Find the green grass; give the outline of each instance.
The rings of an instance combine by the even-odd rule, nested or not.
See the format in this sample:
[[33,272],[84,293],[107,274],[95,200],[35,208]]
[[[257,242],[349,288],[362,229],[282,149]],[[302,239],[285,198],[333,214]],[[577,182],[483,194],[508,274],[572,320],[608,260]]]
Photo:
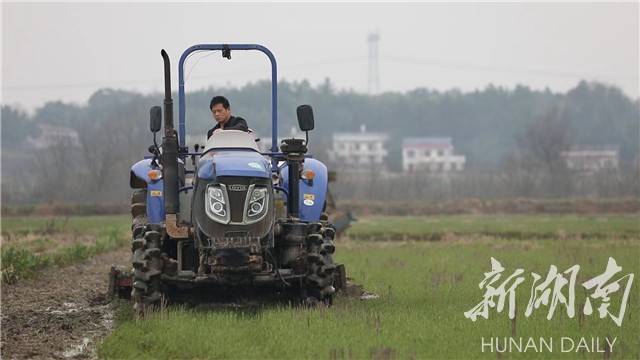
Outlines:
[[2,217],[2,236],[3,240],[1,249],[2,271],[2,283],[12,283],[25,278],[34,278],[38,272],[51,266],[62,266],[86,259],[101,253],[126,246],[131,242],[124,232],[130,224],[130,219],[126,216],[91,216],[81,217]]
[[[481,301],[485,292],[477,286],[483,279],[483,273],[491,271],[490,258],[494,257],[506,268],[503,279],[519,268],[524,269],[525,282],[516,289],[517,302],[516,337],[552,338],[570,337],[577,340],[581,337],[617,337],[613,355],[618,358],[638,358],[640,354],[639,325],[640,306],[637,278],[632,285],[632,291],[623,324],[619,328],[611,319],[600,319],[597,315],[569,318],[562,306],[558,307],[552,319],[546,320],[548,307],[542,306],[529,317],[524,316],[532,283],[531,270],[546,277],[552,264],[562,271],[576,264],[581,266],[576,287],[576,313],[586,297],[579,283],[603,273],[609,256],[614,257],[623,270],[618,277],[629,273],[640,274],[640,242],[636,239],[561,239],[553,238],[512,241],[507,239],[471,235],[439,242],[384,242],[346,241],[337,245],[336,261],[347,264],[348,275],[364,285],[366,290],[381,295],[378,300],[362,301],[352,298],[338,298],[332,308],[309,309],[300,307],[266,306],[256,309],[233,309],[199,310],[173,306],[147,320],[125,319],[97,350],[100,357],[153,359],[182,358],[300,359],[317,358],[496,358],[496,353],[481,353],[482,337],[509,337],[512,333],[512,321],[508,318],[506,308],[499,314],[492,308],[488,320],[481,318],[474,322],[462,315]],[[561,353],[557,347],[553,353],[515,353],[503,355],[516,358],[603,358],[601,353]],[[617,309],[617,295],[612,294],[612,308]]]
[[[336,262],[346,263],[348,275],[364,285],[366,290],[380,295],[379,299],[366,301],[338,296],[333,307],[315,309],[270,305],[257,308],[208,310],[173,306],[147,320],[133,319],[130,302],[118,306],[118,327],[97,349],[101,358],[165,359],[170,358],[280,358],[295,359],[318,358],[497,358],[496,353],[481,353],[481,338],[512,336],[512,323],[504,309],[500,314],[493,308],[488,319],[469,320],[463,315],[482,300],[485,291],[477,286],[491,269],[490,258],[495,257],[506,269],[503,277],[508,277],[518,268],[523,269],[525,280],[516,290],[517,302],[516,337],[572,338],[617,337],[613,358],[640,358],[640,293],[638,286],[640,271],[640,233],[637,215],[541,215],[513,216],[465,215],[461,216],[396,217],[362,217],[352,225],[348,235],[337,241]],[[86,258],[111,248],[128,246],[129,238],[121,234],[131,223],[128,216],[92,216],[88,217],[24,218],[2,218],[2,236],[32,236],[23,247],[2,245],[2,267],[10,263],[23,274],[34,274],[52,265],[64,264]],[[631,273],[635,275],[623,325],[619,328],[610,318],[600,319],[597,314],[580,317],[580,310],[587,294],[579,284],[603,273],[609,256],[614,257],[623,270],[615,278]],[[546,319],[548,307],[543,305],[529,317],[524,316],[532,283],[531,271],[546,277],[551,265],[556,265],[561,272],[576,264],[580,266],[576,288],[576,316],[570,319],[561,304],[550,321]],[[49,247],[50,235],[58,233],[93,233],[99,235],[95,244],[75,244],[38,256],[33,255],[35,247]],[[517,358],[603,358],[601,353],[576,352],[562,353],[557,350],[553,353],[511,353],[502,356]],[[612,311],[617,311],[620,301],[620,292],[612,294]],[[421,239],[442,241],[412,241]]]
[[59,232],[88,232],[95,233],[107,227],[125,227],[131,224],[131,220],[130,216],[121,215],[117,216],[107,215],[102,216],[62,216],[40,217],[28,216],[6,217],[1,217],[1,227],[3,236],[10,233],[17,233],[24,234],[28,233],[49,234]]
[[[129,244],[130,240],[124,236],[121,228],[109,228],[102,229],[96,239],[91,244],[85,244],[75,243],[52,252],[35,253],[32,251],[19,246],[3,246],[1,250],[2,268],[2,282],[12,283],[24,278],[32,278],[36,276],[38,272],[51,266],[64,266],[78,261],[87,259],[101,253],[120,248]],[[46,242],[46,240],[38,239],[33,242]]]
[[549,238],[558,237],[574,237],[583,238],[592,237],[601,238],[610,236],[640,239],[640,219],[637,214],[625,215],[565,215],[470,215],[448,216],[372,216],[360,218],[356,222],[352,222],[348,232],[349,236],[355,239],[370,240],[440,240],[449,235],[461,235],[478,234],[513,239]]

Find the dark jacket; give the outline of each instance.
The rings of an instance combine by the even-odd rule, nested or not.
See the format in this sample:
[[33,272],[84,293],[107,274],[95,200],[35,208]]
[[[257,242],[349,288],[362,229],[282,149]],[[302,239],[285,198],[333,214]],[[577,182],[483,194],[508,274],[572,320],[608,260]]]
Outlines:
[[[239,130],[243,131],[248,132],[248,126],[245,120],[240,117],[230,116],[223,129],[224,130]],[[207,135],[207,140],[215,130],[220,128],[220,124],[218,122],[212,129],[208,130]]]

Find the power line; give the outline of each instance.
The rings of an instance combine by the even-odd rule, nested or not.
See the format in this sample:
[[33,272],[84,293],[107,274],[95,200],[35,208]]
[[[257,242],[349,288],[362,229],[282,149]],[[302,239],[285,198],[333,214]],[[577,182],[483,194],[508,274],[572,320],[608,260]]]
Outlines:
[[605,78],[631,80],[638,80],[637,76],[626,75],[600,74],[589,74],[577,72],[571,72],[555,70],[541,69],[529,69],[506,67],[489,66],[459,63],[446,62],[423,59],[412,58],[393,56],[382,56],[383,59],[400,62],[411,63],[425,64],[436,67],[463,69],[473,69],[496,72],[523,73],[559,77],[580,77],[593,76]]
[[[3,85],[1,89],[15,91],[40,90],[74,88],[104,87],[113,86],[150,84],[163,84],[163,79],[160,77],[155,78],[122,80],[115,83],[113,81],[107,82],[77,83],[69,84],[26,85],[21,86]],[[364,61],[365,57],[362,56],[358,57],[353,57],[306,63],[288,66],[286,70],[297,69],[303,69],[314,68],[336,64],[343,64]],[[259,73],[263,73],[264,69],[252,69],[225,73],[226,76],[242,75]],[[206,75],[195,76],[191,78],[192,81],[197,80],[208,79],[221,76],[219,74],[204,74]],[[177,79],[172,79],[172,81],[177,81]]]
[[[381,55],[380,59],[394,62],[398,62],[419,64],[442,68],[464,69],[477,70],[507,73],[518,73],[549,76],[556,77],[596,77],[623,80],[638,80],[638,76],[630,75],[600,74],[591,74],[544,69],[530,69],[507,67],[488,66],[465,63],[447,62],[435,60],[395,56],[389,56]],[[13,85],[2,86],[2,91],[21,91],[48,90],[77,88],[108,87],[132,85],[155,84],[162,85],[164,80],[160,77],[155,78],[122,80],[117,82],[110,81],[100,82],[57,84],[29,85],[11,86]],[[357,57],[352,57],[297,64],[287,66],[287,70],[311,69],[331,65],[352,63],[364,61],[369,58],[365,56],[359,56]],[[254,69],[225,73],[224,76],[231,76],[264,73],[263,69],[254,68]],[[192,77],[190,81],[203,80],[219,77],[219,74],[206,74]],[[177,83],[177,78],[171,80]]]

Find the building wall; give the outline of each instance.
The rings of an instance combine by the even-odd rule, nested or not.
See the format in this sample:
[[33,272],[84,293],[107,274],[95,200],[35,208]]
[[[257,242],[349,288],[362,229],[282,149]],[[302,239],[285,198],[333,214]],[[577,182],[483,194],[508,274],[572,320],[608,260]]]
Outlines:
[[619,167],[619,152],[611,150],[609,151],[587,150],[582,150],[580,151],[571,151],[563,152],[562,156],[565,161],[568,168],[575,171],[596,172],[604,170],[617,170]]
[[404,147],[402,156],[403,162],[403,169],[405,172],[424,171],[440,171],[444,172],[455,171],[463,171],[467,157],[453,154],[453,147],[440,148],[416,147]]
[[346,165],[380,165],[384,164],[385,159],[388,153],[384,146],[387,137],[383,135],[349,136],[340,136],[340,134],[334,134],[333,144],[332,148],[328,151],[329,160],[337,164]]

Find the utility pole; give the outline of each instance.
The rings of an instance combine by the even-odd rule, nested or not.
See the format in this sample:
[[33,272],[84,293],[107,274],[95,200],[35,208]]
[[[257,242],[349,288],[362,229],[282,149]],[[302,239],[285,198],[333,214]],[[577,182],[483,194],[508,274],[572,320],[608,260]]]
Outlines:
[[380,38],[377,32],[368,34],[369,52],[368,82],[368,90],[370,94],[375,94],[379,92],[379,83],[378,60],[378,42]]

